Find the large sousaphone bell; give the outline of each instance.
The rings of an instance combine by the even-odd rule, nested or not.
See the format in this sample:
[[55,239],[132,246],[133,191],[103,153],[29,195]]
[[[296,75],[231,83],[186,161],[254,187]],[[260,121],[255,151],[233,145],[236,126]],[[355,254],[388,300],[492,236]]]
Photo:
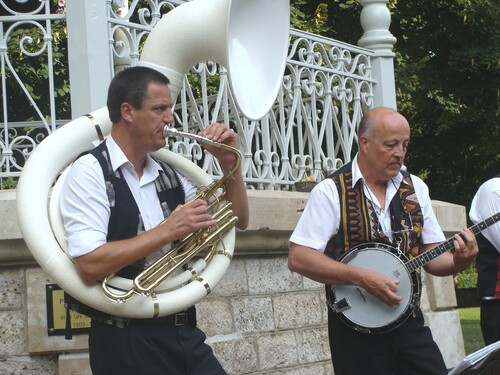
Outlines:
[[[194,0],[179,6],[166,14],[148,36],[141,55],[140,65],[151,67],[165,74],[171,81],[171,91],[174,102],[181,89],[184,76],[191,67],[201,62],[210,61],[218,63],[226,68],[234,98],[241,112],[252,121],[264,117],[273,104],[280,87],[285,67],[288,48],[289,28],[289,0]],[[61,183],[68,165],[80,154],[94,147],[97,139],[96,124],[105,136],[112,130],[106,106],[72,121],[55,131],[37,147],[25,165],[17,187],[17,201],[18,219],[25,242],[37,262],[61,288],[82,302],[98,310],[118,316],[134,318],[145,318],[168,315],[183,310],[199,301],[219,282],[229,265],[234,248],[235,235],[234,228],[221,240],[221,252],[212,257],[194,281],[183,275],[179,280],[180,286],[160,286],[155,292],[147,297],[135,294],[127,298],[126,303],[117,303],[105,296],[99,283],[87,284],[80,278],[71,259],[66,253],[67,247],[58,205]],[[200,187],[210,185],[213,181],[201,168],[181,156],[167,150],[160,150],[155,155],[184,174]],[[111,288],[124,291],[131,286],[131,280],[114,276]]]

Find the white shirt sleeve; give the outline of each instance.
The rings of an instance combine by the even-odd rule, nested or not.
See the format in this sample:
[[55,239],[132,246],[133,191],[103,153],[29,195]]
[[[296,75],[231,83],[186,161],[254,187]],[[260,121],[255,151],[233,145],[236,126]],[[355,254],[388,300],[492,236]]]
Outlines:
[[427,186],[418,176],[411,175],[417,197],[421,208],[424,222],[423,230],[421,236],[421,241],[423,244],[440,243],[446,239],[432,208],[432,203],[429,194],[429,190]]
[[311,192],[303,212],[300,217],[296,227],[291,236],[289,241],[300,245],[310,247],[317,250],[324,251],[328,242],[333,235],[337,233],[339,229],[340,207],[337,189],[333,181],[329,177],[319,183]]
[[[500,212],[500,178],[492,178],[481,185],[473,198],[469,214],[471,221],[475,224],[479,223]],[[482,233],[488,241],[490,241],[495,248],[500,252],[500,222],[496,223],[483,230]]]
[[89,154],[81,157],[72,165],[63,184],[61,193],[60,208],[64,224],[66,239],[68,243],[68,251],[71,257],[77,257],[89,253],[105,243],[110,215],[110,208],[102,170],[96,158]]

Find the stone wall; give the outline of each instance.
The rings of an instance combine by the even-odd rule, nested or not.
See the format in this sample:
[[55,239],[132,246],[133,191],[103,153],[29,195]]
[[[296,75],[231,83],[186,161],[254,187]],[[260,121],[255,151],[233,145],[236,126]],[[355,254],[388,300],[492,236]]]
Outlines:
[[[322,285],[290,272],[287,267],[287,241],[307,199],[308,193],[256,191],[250,191],[251,223],[247,231],[238,233],[234,258],[228,270],[212,294],[197,304],[199,324],[208,336],[208,342],[229,374],[249,374],[312,375],[333,374],[327,340],[326,311]],[[0,373],[19,374],[89,374],[86,334],[78,334],[68,341],[63,335],[49,336],[47,332],[47,315],[46,286],[53,283],[52,278],[37,266],[24,244],[16,219],[15,192],[0,191],[0,283],[2,290],[0,297]],[[427,320],[450,368],[457,364],[464,356],[463,342],[451,277],[445,278],[425,277],[422,306]],[[440,202],[433,202],[439,220],[448,237],[465,225],[465,212],[463,207]]]

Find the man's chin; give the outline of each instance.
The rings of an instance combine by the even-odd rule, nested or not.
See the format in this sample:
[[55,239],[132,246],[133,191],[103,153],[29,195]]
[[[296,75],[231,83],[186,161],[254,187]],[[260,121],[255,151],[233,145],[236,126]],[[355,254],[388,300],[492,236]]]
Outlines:
[[166,141],[162,141],[164,142],[159,142],[155,144],[154,149],[150,150],[150,152],[154,152],[159,150],[163,148],[165,148],[166,144]]
[[401,166],[399,165],[391,166],[390,170],[389,168],[389,174],[391,175],[391,179],[393,177],[396,177],[399,173],[401,169]]
[[167,139],[163,138],[162,139],[158,141],[158,149],[163,148],[166,146],[166,140]]

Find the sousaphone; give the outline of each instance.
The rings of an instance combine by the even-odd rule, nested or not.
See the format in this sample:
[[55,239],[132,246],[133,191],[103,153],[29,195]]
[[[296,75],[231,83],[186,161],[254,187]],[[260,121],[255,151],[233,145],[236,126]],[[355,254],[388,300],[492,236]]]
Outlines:
[[[274,103],[280,87],[286,63],[289,33],[289,0],[194,0],[181,5],[167,13],[152,30],[145,43],[139,64],[153,68],[165,74],[171,81],[170,89],[174,102],[181,89],[184,76],[191,67],[201,62],[212,61],[225,67],[238,108],[248,119],[257,120],[265,116]],[[26,244],[37,262],[61,288],[82,302],[102,312],[124,317],[143,318],[168,315],[184,310],[206,296],[220,280],[228,268],[234,249],[235,234],[233,228],[220,241],[221,250],[198,270],[199,274],[194,280],[186,275],[168,283],[160,285],[154,294],[146,296],[134,294],[123,303],[118,303],[105,295],[99,282],[88,285],[79,277],[73,262],[66,252],[67,246],[58,206],[61,183],[65,176],[65,169],[80,154],[94,147],[98,138],[96,127],[107,137],[111,129],[107,108],[103,107],[64,125],[47,137],[35,150],[26,162],[17,187],[17,207],[19,224]],[[155,155],[184,174],[200,187],[210,185],[213,181],[200,167],[181,156],[167,150],[160,150]],[[130,286],[131,280],[114,276],[111,287],[122,291]]]

